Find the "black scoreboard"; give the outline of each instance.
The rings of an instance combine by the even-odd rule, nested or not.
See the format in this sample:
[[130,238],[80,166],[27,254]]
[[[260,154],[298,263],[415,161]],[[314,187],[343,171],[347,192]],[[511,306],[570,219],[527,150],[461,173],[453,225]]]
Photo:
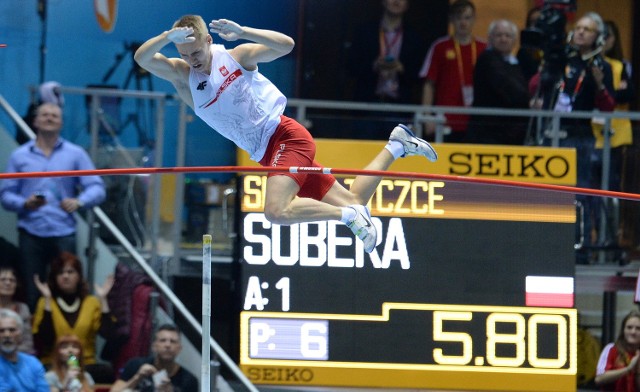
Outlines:
[[[269,224],[262,213],[266,176],[255,175],[242,176],[241,229],[241,265],[242,309],[240,317],[240,366],[251,381],[258,384],[361,387],[392,387],[479,390],[559,391],[576,389],[577,314],[573,304],[575,206],[573,195],[518,188],[455,182],[399,179],[383,179],[369,205],[380,236],[375,252],[366,254],[360,241],[355,240],[348,228],[337,221],[282,226]],[[348,186],[352,179],[340,178]]]

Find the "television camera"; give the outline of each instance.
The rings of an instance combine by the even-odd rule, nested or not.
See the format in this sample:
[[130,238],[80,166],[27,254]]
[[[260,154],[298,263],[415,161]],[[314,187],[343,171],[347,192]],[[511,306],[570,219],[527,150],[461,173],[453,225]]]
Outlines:
[[543,98],[545,106],[552,101],[550,98],[553,92],[555,84],[560,80],[569,56],[575,54],[574,48],[568,43],[566,29],[567,15],[576,11],[577,5],[575,0],[545,0],[534,27],[525,29],[521,33],[521,43],[522,47],[534,48],[542,51],[543,64],[540,76],[540,92],[538,96]]

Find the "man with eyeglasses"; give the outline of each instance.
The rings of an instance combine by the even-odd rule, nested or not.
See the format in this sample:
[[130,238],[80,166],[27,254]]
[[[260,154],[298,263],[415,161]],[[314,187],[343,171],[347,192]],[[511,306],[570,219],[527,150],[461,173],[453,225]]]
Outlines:
[[50,388],[45,379],[45,370],[42,364],[33,356],[19,351],[18,347],[21,341],[23,325],[22,320],[18,314],[11,310],[7,309],[0,309],[0,392],[20,391],[21,392],[49,392]]
[[[601,111],[613,111],[615,104],[612,71],[610,66],[600,53],[604,44],[606,33],[605,25],[600,15],[590,11],[580,18],[569,35],[569,44],[572,49],[568,57],[564,73],[553,96],[554,101],[543,105],[558,112],[591,111],[597,109]],[[576,148],[577,164],[577,186],[583,188],[592,188],[591,173],[591,156],[595,147],[595,140],[591,126],[591,118],[562,118],[559,147]],[[577,263],[588,263],[588,254],[585,249],[591,244],[592,212],[592,198],[577,194],[576,200],[583,205],[584,229],[584,247],[577,253]],[[545,143],[550,146],[552,135],[548,133]]]
[[[504,19],[496,19],[490,24],[488,32],[489,46],[478,58],[474,71],[474,107],[524,109],[529,109],[529,100],[528,87],[521,66],[513,53],[518,38],[518,28],[512,21]],[[487,144],[520,145],[524,144],[528,119],[524,117],[490,116],[484,116],[472,115],[467,132],[467,141],[471,143]]]

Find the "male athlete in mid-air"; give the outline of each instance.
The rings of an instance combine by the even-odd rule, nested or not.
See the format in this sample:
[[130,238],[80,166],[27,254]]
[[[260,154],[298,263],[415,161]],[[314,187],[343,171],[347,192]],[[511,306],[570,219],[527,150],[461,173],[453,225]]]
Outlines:
[[[293,38],[278,32],[242,26],[227,19],[211,20],[210,31],[227,41],[245,40],[250,41],[229,49],[214,43],[203,19],[196,15],[186,15],[175,22],[172,28],[146,41],[135,53],[135,59],[140,66],[155,75],[171,82],[179,95],[209,126],[250,154],[250,158],[263,166],[284,167],[320,167],[315,160],[316,145],[309,132],[294,120],[283,115],[287,99],[273,84],[258,71],[258,64],[272,61],[291,52],[294,46]],[[271,223],[283,225],[336,219],[345,223],[357,237],[363,241],[365,251],[371,253],[378,243],[377,232],[366,205],[380,181],[380,177],[357,176],[348,191],[332,175],[288,173],[270,173],[267,181],[264,214]],[[437,161],[437,154],[427,142],[417,137],[404,125],[398,125],[392,131],[388,143],[365,169],[370,170],[386,170],[398,158],[413,155],[421,155],[432,161]],[[169,43],[174,43],[181,58],[168,58],[159,52]]]

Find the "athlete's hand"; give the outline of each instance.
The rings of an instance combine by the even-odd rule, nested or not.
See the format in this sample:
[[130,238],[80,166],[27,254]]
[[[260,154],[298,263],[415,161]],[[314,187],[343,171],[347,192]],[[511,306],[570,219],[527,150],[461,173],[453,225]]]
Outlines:
[[176,27],[169,31],[166,38],[176,44],[181,44],[193,42],[196,40],[195,37],[191,36],[194,32],[193,28],[189,27]]
[[223,19],[216,20],[212,20],[209,26],[211,32],[217,34],[222,38],[227,41],[234,41],[240,38],[240,36],[244,33],[244,29],[240,25],[235,22],[229,20]]

